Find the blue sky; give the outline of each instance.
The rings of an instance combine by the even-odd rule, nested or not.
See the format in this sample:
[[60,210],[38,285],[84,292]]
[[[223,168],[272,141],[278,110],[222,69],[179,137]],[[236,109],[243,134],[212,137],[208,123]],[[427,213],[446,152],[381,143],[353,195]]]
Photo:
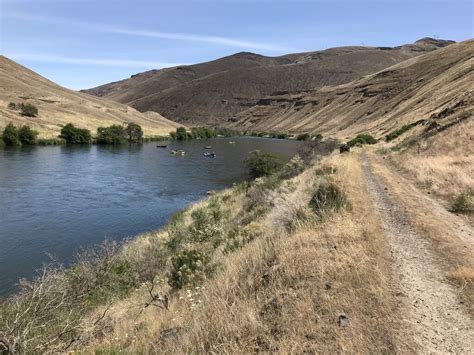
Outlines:
[[288,53],[315,50],[344,45],[359,45],[394,46],[412,42],[426,36],[462,41],[473,37],[473,0],[365,0],[361,1],[339,0],[186,0],[0,0],[0,52],[61,85],[74,89],[82,89],[125,78],[135,73],[170,66],[203,62],[242,51],[249,51],[272,56]]

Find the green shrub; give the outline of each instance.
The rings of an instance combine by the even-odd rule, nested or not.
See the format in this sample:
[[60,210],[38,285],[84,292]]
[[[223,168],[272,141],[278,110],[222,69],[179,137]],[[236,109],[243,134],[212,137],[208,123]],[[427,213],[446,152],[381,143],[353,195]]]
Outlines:
[[281,170],[283,163],[281,159],[276,155],[272,153],[258,150],[250,152],[246,160],[246,164],[248,168],[251,178],[256,178],[258,177],[271,175]]
[[219,128],[215,128],[215,131],[216,135],[221,135],[226,137],[241,136],[243,133],[240,131],[224,127],[217,127]]
[[377,142],[377,140],[372,136],[368,134],[360,134],[358,135],[347,143],[350,147],[360,144],[360,145],[369,144],[376,144]]
[[474,212],[474,191],[466,191],[457,196],[451,208],[451,212],[460,213],[466,213],[466,214]]
[[168,275],[168,282],[170,286],[176,289],[180,289],[187,285],[197,285],[202,283],[208,275],[212,273],[213,269],[210,264],[211,260],[211,255],[203,251],[193,249],[189,250],[183,250],[171,259],[171,269]]
[[322,134],[318,134],[310,136],[312,137],[312,139],[319,141],[323,139],[323,138]]
[[229,253],[234,251],[240,248],[254,240],[263,234],[260,228],[253,224],[251,224],[244,227],[245,228],[238,227],[231,230],[226,241],[223,251],[225,253]]
[[18,136],[21,143],[21,144],[26,145],[35,145],[37,141],[37,138],[38,132],[34,130],[29,126],[27,125],[23,125],[18,131]]
[[142,138],[142,142],[146,142],[161,141],[167,141],[172,140],[169,134],[164,136],[160,135],[152,135],[154,136],[150,136],[144,137]]
[[183,127],[178,127],[176,130],[176,140],[181,141],[187,140],[188,139],[188,135],[186,129]]
[[215,206],[199,208],[192,212],[191,216],[193,221],[189,228],[190,240],[195,243],[209,243],[215,249],[222,241],[224,233],[224,229],[221,222],[225,216],[222,210],[217,205]]
[[6,146],[21,146],[21,142],[19,138],[19,130],[11,123],[9,123],[5,128],[3,132],[3,140]]
[[287,139],[289,136],[289,134],[285,133],[278,133],[274,135],[275,138],[282,139]]
[[402,126],[401,128],[400,128],[391,132],[385,136],[385,141],[388,142],[398,137],[402,134],[416,126],[416,123],[413,123]]
[[310,134],[308,133],[305,133],[297,135],[296,139],[299,141],[305,141],[310,139]]
[[345,194],[335,183],[329,182],[322,182],[318,187],[316,191],[309,202],[309,206],[316,214],[321,215],[336,211],[346,207],[349,205],[347,198]]
[[20,114],[23,116],[31,117],[35,117],[38,115],[38,111],[37,107],[29,103],[22,103],[18,105],[18,107],[20,110]]
[[112,125],[108,127],[99,127],[97,130],[96,142],[99,144],[124,144],[127,140],[127,135],[126,131],[123,126],[117,125]]
[[128,137],[128,141],[131,143],[141,143],[143,140],[143,131],[141,126],[137,124],[133,123],[129,123],[126,128],[125,130]]
[[191,130],[191,137],[195,139],[205,139],[215,137],[217,134],[215,130],[211,128],[203,127],[193,127]]
[[17,109],[17,107],[16,103],[12,102],[9,102],[8,107],[7,105],[8,109],[15,110]]
[[60,133],[59,138],[63,139],[69,144],[90,144],[92,140],[91,132],[87,129],[76,128],[73,124],[69,123],[62,128]]
[[46,146],[53,145],[61,145],[66,144],[66,141],[64,139],[60,138],[41,138],[37,140],[37,144],[40,145]]
[[293,177],[298,175],[303,172],[305,168],[305,164],[303,160],[300,156],[299,154],[296,154],[283,168],[279,176],[283,179],[289,179]]

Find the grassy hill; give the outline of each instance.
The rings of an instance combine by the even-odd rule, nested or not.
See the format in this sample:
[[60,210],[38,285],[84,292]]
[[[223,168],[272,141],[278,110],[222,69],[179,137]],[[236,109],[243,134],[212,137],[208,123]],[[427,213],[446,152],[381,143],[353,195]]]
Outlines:
[[[141,125],[146,136],[166,134],[175,129],[178,125],[155,112],[142,113],[128,106],[64,88],[44,78],[32,71],[3,56],[0,56],[0,130],[10,122],[16,125],[27,124],[38,130],[42,138],[56,137],[62,126],[68,123],[72,123],[81,128],[86,128],[94,132],[100,126],[133,122]],[[39,109],[39,115],[33,118],[21,116],[19,112],[8,108],[9,102],[20,103],[31,103]]]
[[423,39],[412,44],[392,48],[384,47],[367,47],[357,46],[334,48],[315,52],[291,54],[278,57],[267,57],[252,53],[244,52],[201,64],[149,71],[135,75],[128,79],[87,90],[85,92],[130,105],[140,111],[156,111],[175,121],[193,124],[223,124],[236,114],[253,106],[262,98],[275,92],[315,89],[325,86],[343,84],[408,59],[448,45],[453,42],[430,39]]
[[346,84],[305,91],[281,93],[264,98],[255,106],[239,114],[235,126],[245,129],[261,131],[279,131],[312,132],[345,138],[361,132],[369,132],[378,137],[382,137],[391,131],[419,120],[425,120],[424,125],[446,125],[450,120],[472,112],[473,97],[472,92],[474,41],[470,40],[440,49],[405,61],[383,70]]

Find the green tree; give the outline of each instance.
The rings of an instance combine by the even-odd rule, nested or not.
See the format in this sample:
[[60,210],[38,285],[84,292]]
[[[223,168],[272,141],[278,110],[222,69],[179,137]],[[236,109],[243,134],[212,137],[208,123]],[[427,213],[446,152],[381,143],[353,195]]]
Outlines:
[[300,134],[295,138],[299,141],[305,141],[310,139],[310,134],[308,133],[304,133]]
[[127,139],[127,135],[126,131],[123,126],[117,125],[112,125],[108,127],[98,127],[97,132],[96,140],[98,144],[121,144],[125,143]]
[[22,103],[18,105],[21,115],[24,116],[31,117],[35,117],[38,115],[38,111],[37,107],[29,103]]
[[176,130],[176,140],[181,140],[179,141],[185,140],[189,139],[188,138],[187,132],[185,128],[183,127],[178,127]]
[[141,126],[137,124],[133,123],[129,123],[127,126],[126,131],[127,136],[128,134],[128,141],[132,143],[139,143],[143,141],[143,131]]
[[5,128],[3,132],[3,140],[6,146],[21,146],[21,142],[19,138],[19,136],[18,129],[11,123],[9,123]]
[[271,175],[277,172],[282,169],[283,163],[281,159],[276,155],[272,153],[256,150],[249,153],[249,155],[246,160],[246,163],[251,177],[254,178]]
[[91,132],[87,129],[76,128],[73,124],[69,123],[61,129],[61,133],[60,133],[59,137],[65,140],[69,144],[90,144],[92,140]]
[[18,136],[21,143],[21,144],[26,145],[35,145],[37,141],[37,138],[38,132],[34,130],[29,126],[27,125],[23,125],[18,131]]

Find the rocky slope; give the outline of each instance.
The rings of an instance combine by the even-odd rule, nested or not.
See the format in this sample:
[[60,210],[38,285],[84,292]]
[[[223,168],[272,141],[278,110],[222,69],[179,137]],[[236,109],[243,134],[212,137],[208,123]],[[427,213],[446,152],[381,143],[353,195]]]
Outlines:
[[315,52],[292,54],[279,57],[267,57],[251,53],[240,53],[213,61],[201,64],[149,71],[135,75],[128,79],[87,90],[85,92],[127,104],[141,111],[156,111],[175,121],[193,124],[224,124],[233,116],[253,106],[262,98],[275,92],[305,90],[346,83],[400,62],[451,44],[451,41],[434,40],[426,38],[411,44],[392,48],[386,47],[364,47],[358,46],[334,48]]
[[[3,56],[0,56],[0,127],[1,131],[10,121],[16,125],[28,124],[40,132],[40,137],[55,137],[63,125],[70,123],[82,128],[88,128],[94,132],[99,126],[132,122],[138,123],[143,127],[145,135],[153,135],[166,134],[175,129],[177,124],[166,119],[158,113],[152,112],[142,113],[125,105],[66,89],[44,78],[32,71]],[[29,118],[21,116],[17,110],[8,109],[9,102],[20,103],[30,103],[39,108],[39,117]]]
[[312,132],[344,138],[363,132],[369,132],[379,137],[406,124],[423,120],[424,129],[439,130],[443,126],[470,118],[473,111],[473,72],[474,40],[467,40],[405,61],[383,70],[346,84],[305,91],[291,92],[284,92],[269,96],[259,101],[257,105],[239,114],[234,118],[236,127],[257,131],[277,131]]

